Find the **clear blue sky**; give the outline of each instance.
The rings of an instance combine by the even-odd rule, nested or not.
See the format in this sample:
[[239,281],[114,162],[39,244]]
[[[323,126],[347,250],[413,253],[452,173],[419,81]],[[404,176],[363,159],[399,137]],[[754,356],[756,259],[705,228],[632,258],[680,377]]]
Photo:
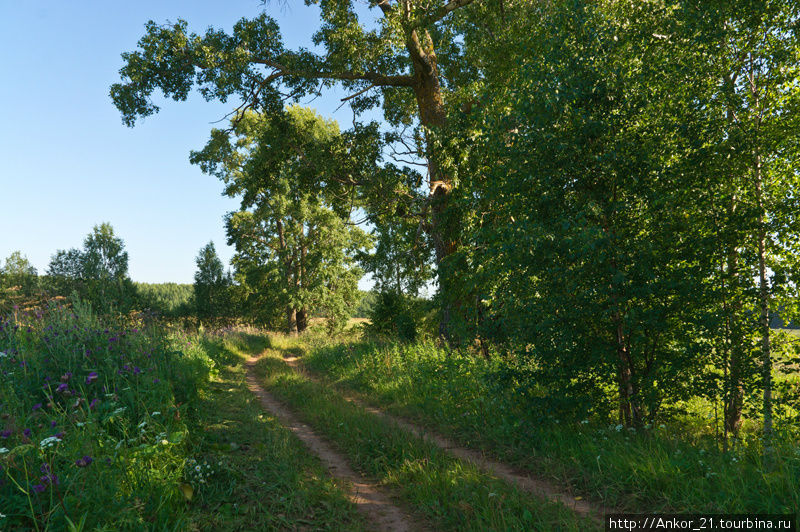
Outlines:
[[[223,261],[228,262],[234,251],[226,245],[222,219],[225,213],[236,208],[238,202],[221,196],[222,184],[188,163],[189,151],[203,147],[214,122],[231,110],[233,104],[208,103],[195,93],[187,102],[163,102],[160,113],[139,122],[135,128],[125,128],[107,93],[111,84],[119,80],[120,53],[134,50],[147,21],[188,20],[191,30],[201,32],[210,25],[229,30],[238,19],[255,15],[264,8],[259,0],[170,0],[137,2],[0,0],[0,110],[0,216],[0,260],[20,249],[42,274],[55,250],[78,247],[94,225],[108,220],[125,243],[130,257],[130,277],[137,282],[192,282],[197,251],[212,239]],[[318,25],[318,11],[297,0],[282,8],[279,2],[267,3],[267,11],[279,21],[287,47],[311,46],[310,36]],[[336,112],[341,94],[331,94],[309,103],[323,115],[335,117],[344,129],[350,126],[353,114],[346,106]]]

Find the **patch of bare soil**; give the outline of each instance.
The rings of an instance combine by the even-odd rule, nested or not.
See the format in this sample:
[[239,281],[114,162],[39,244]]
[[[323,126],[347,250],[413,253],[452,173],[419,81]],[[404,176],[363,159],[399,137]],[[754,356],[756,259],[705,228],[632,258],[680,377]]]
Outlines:
[[333,477],[344,480],[349,486],[349,498],[364,515],[371,530],[403,532],[422,529],[409,514],[395,504],[388,495],[381,490],[376,483],[365,479],[351,468],[345,458],[335,450],[309,426],[299,421],[290,410],[277,400],[260,385],[253,368],[259,357],[251,357],[246,361],[247,371],[246,380],[248,388],[257,396],[263,407],[273,415],[299,438],[311,452],[318,456]]
[[[418,426],[406,420],[387,413],[379,409],[366,404],[351,394],[341,393],[346,400],[358,405],[367,411],[391,422],[421,438],[426,439],[460,459],[471,462],[487,473],[517,486],[521,489],[536,496],[560,502],[578,514],[591,519],[600,524],[604,524],[604,514],[608,510],[595,505],[583,499],[566,493],[558,487],[547,481],[534,477],[528,473],[517,470],[508,465],[488,458],[481,452],[460,446],[440,435]],[[305,370],[296,356],[284,356],[286,363],[296,371],[301,372],[307,377],[321,384],[320,379]]]

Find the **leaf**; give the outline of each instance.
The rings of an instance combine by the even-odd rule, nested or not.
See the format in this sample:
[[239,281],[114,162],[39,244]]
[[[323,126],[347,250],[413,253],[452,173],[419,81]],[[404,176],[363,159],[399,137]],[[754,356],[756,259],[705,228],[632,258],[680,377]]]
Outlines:
[[193,488],[190,484],[186,483],[182,483],[180,486],[181,491],[183,495],[186,499],[187,501],[191,501],[193,497],[194,493],[194,489]]

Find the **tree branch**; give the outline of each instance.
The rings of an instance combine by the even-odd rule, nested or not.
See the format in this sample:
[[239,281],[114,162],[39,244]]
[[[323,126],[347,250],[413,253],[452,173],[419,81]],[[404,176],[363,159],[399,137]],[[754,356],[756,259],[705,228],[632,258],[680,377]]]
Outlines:
[[442,19],[454,11],[473,2],[475,0],[452,0],[435,11],[429,16],[422,19],[422,25],[428,26],[426,25],[434,24]]
[[275,69],[278,76],[295,76],[310,79],[333,79],[345,81],[369,81],[375,86],[384,86],[413,87],[414,83],[414,78],[409,75],[384,75],[372,72],[366,72],[362,73],[354,72],[333,72],[315,71],[293,70],[280,63],[266,59],[253,59],[252,62],[265,65]]

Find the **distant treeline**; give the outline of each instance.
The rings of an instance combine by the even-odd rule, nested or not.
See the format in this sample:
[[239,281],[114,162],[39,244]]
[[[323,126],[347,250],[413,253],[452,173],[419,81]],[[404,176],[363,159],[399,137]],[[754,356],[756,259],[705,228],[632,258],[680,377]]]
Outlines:
[[[184,318],[210,322],[224,321],[257,322],[259,317],[272,315],[269,309],[253,308],[242,288],[232,278],[222,275],[218,281],[208,282],[202,274],[197,276],[195,284],[177,283],[144,283],[131,281],[127,276],[127,255],[120,239],[115,238],[110,226],[104,224],[95,228],[83,250],[56,251],[46,273],[41,275],[21,252],[16,251],[0,263],[0,312],[43,306],[46,301],[79,299],[90,304],[98,313],[142,311],[169,318]],[[367,318],[375,305],[376,297],[374,293],[359,290],[355,298],[357,302],[350,313],[351,317]],[[282,326],[282,322],[273,324],[266,321],[257,324]],[[111,248],[117,249],[113,256],[106,256]],[[94,248],[99,248],[99,256],[95,256]]]

